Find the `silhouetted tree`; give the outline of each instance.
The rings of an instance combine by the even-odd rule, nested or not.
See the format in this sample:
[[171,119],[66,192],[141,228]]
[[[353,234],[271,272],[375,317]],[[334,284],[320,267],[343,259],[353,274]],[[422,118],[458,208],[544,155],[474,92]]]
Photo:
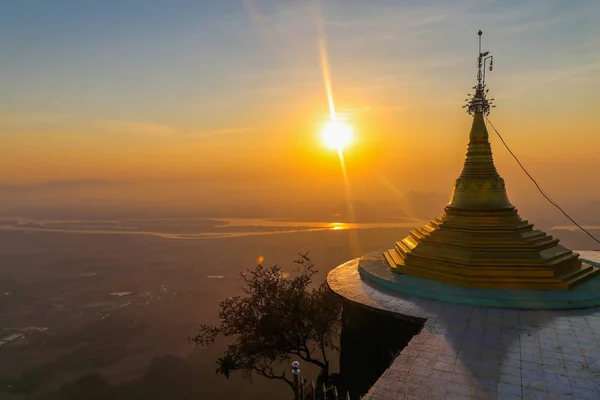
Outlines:
[[292,380],[287,376],[286,371],[278,371],[277,367],[295,357],[318,366],[321,370],[320,381],[327,382],[329,377],[329,361],[327,357],[327,349],[336,349],[335,340],[340,328],[341,302],[325,283],[311,288],[312,279],[316,272],[315,267],[308,254],[300,254],[300,258],[294,262],[299,266],[290,277],[285,277],[281,268],[277,265],[266,267],[261,264],[241,274],[242,278],[245,283],[244,296],[235,296],[221,301],[219,314],[220,322],[219,326],[201,325],[198,334],[190,340],[199,345],[210,345],[219,334],[232,339],[224,356],[217,360],[218,367],[216,372],[229,377],[231,372],[240,370],[248,379],[253,372],[268,378],[283,380],[292,388]]

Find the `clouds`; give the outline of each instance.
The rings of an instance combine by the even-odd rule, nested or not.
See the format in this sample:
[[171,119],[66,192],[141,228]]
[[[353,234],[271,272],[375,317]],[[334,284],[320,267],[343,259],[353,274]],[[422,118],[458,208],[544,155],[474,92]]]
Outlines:
[[[386,89],[396,91],[407,86],[450,85],[462,79],[468,86],[474,75],[475,67],[468,68],[469,63],[475,63],[478,28],[483,28],[494,35],[485,38],[485,46],[491,46],[502,65],[512,65],[532,47],[543,41],[547,30],[563,31],[573,24],[580,23],[585,14],[579,9],[563,10],[557,2],[527,2],[511,3],[492,1],[474,3],[470,1],[444,2],[440,1],[414,2],[390,2],[376,1],[367,3],[355,1],[281,2],[277,5],[245,0],[247,16],[259,34],[259,41],[271,48],[266,57],[278,60],[267,67],[262,63],[257,63],[255,70],[261,71],[261,76],[254,79],[253,84],[262,92],[267,92],[274,97],[287,95],[285,90],[276,93],[265,88],[287,88],[306,83],[308,75],[314,80],[320,78],[318,44],[320,36],[318,25],[323,24],[334,89],[347,88],[357,95]],[[565,49],[569,40],[564,38],[563,43],[554,42],[555,50]],[[532,66],[521,62],[522,70],[529,70]],[[522,51],[513,47],[516,42],[522,45]],[[298,75],[291,71],[302,71]],[[541,68],[549,67],[546,62]]]
[[240,127],[206,128],[191,128],[185,129],[166,124],[151,121],[131,120],[108,120],[97,122],[86,120],[65,114],[39,113],[31,113],[29,114],[8,114],[0,115],[0,127],[8,128],[12,131],[37,132],[64,132],[65,126],[69,131],[73,130],[72,126],[85,126],[84,131],[79,132],[80,137],[85,134],[116,135],[122,137],[155,138],[188,139],[222,137],[253,131],[253,128],[248,126]]
[[251,132],[255,129],[248,127],[243,128],[231,128],[211,130],[184,133],[180,136],[185,139],[201,139],[217,137],[225,137],[237,134]]
[[172,127],[152,122],[140,121],[107,121],[101,124],[101,129],[110,133],[131,135],[135,135],[157,137],[171,136],[177,133],[176,129]]
[[0,124],[3,125],[20,126],[24,125],[51,124],[67,120],[69,116],[67,114],[57,113],[30,113],[26,114],[8,114],[0,115]]
[[[542,66],[537,69],[527,69],[503,76],[499,76],[497,79],[498,84],[503,86],[502,95],[503,100],[512,100],[517,99],[526,100],[535,90],[538,95],[545,92],[551,92],[555,98],[560,98],[564,96],[566,92],[556,92],[561,88],[565,91],[576,90],[578,86],[587,91],[591,85],[600,84],[600,60],[586,60],[580,59],[566,65],[556,65]],[[582,94],[584,90],[578,92]]]
[[167,125],[146,121],[106,121],[99,125],[102,132],[107,133],[152,138],[158,138],[167,137],[176,140],[184,140],[193,139],[223,137],[252,131],[253,129],[249,127],[231,127],[227,128],[191,130],[180,129]]

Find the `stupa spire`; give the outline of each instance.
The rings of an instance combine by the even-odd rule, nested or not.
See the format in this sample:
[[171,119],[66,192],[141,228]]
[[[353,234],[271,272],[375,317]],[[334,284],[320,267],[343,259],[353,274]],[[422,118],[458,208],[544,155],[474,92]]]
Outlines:
[[487,98],[488,91],[485,80],[485,69],[489,60],[489,68],[493,67],[493,58],[489,51],[481,52],[481,42],[482,30],[478,32],[479,38],[479,52],[477,60],[477,84],[472,88],[476,91],[467,100],[467,104],[462,108],[467,108],[467,113],[474,116],[469,138],[469,142],[465,161],[462,173],[456,181],[449,207],[455,209],[485,210],[490,209],[513,209],[514,207],[510,202],[507,195],[504,181],[498,173],[494,164],[488,132],[485,125],[484,116],[489,115],[493,100]]
[[565,290],[600,273],[600,269],[582,262],[578,254],[560,245],[558,240],[536,229],[527,221],[521,219],[516,209],[509,201],[503,180],[495,168],[485,120],[491,109],[493,99],[488,99],[485,78],[486,65],[492,70],[493,58],[488,51],[482,52],[481,47],[482,31],[478,31],[479,44],[477,84],[473,87],[474,91],[464,107],[473,118],[465,162],[460,177],[456,180],[451,200],[440,217],[413,231],[391,249],[383,254],[393,272],[468,287],[486,289],[541,290]]
[[491,109],[496,106],[492,104],[495,99],[488,99],[487,94],[489,90],[486,86],[485,79],[485,73],[487,64],[489,60],[489,70],[493,71],[493,57],[489,51],[482,52],[481,45],[481,40],[483,32],[479,29],[478,33],[479,41],[479,51],[477,60],[478,64],[477,80],[477,84],[473,86],[474,94],[468,94],[469,98],[466,99],[467,103],[462,108],[467,108],[467,112],[471,115],[479,113],[486,116],[490,114]]

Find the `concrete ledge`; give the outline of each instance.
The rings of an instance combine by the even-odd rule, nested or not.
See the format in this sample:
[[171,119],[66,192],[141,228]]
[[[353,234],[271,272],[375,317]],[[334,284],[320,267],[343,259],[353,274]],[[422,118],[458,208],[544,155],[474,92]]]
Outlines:
[[[436,281],[391,272],[381,250],[366,255],[360,258],[358,267],[361,277],[367,281],[399,293],[430,299],[468,305],[524,309],[573,309],[600,306],[600,276],[592,278],[570,290],[549,290],[545,291],[523,290],[477,289],[457,286]],[[590,260],[584,260],[584,262],[600,267],[600,263]]]

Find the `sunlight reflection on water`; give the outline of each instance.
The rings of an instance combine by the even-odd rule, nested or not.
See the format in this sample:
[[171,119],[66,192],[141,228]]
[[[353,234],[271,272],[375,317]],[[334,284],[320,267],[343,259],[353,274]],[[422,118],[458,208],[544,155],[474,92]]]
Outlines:
[[336,222],[332,223],[330,229],[335,231],[339,230],[343,230],[348,229],[347,226],[347,224]]
[[[293,233],[327,231],[337,231],[359,229],[392,228],[413,228],[423,224],[427,221],[407,220],[399,222],[348,223],[342,222],[307,222],[288,220],[229,218],[188,218],[187,222],[200,221],[198,227],[194,226],[184,232],[178,232],[170,220],[184,220],[184,218],[170,219],[146,219],[144,223],[135,224],[133,220],[127,220],[127,229],[117,229],[115,224],[109,224],[98,230],[98,223],[103,221],[72,221],[68,224],[63,221],[8,221],[0,226],[0,230],[11,230],[23,232],[46,232],[92,234],[148,235],[171,239],[210,239]],[[205,221],[215,221],[215,224],[206,225]]]

